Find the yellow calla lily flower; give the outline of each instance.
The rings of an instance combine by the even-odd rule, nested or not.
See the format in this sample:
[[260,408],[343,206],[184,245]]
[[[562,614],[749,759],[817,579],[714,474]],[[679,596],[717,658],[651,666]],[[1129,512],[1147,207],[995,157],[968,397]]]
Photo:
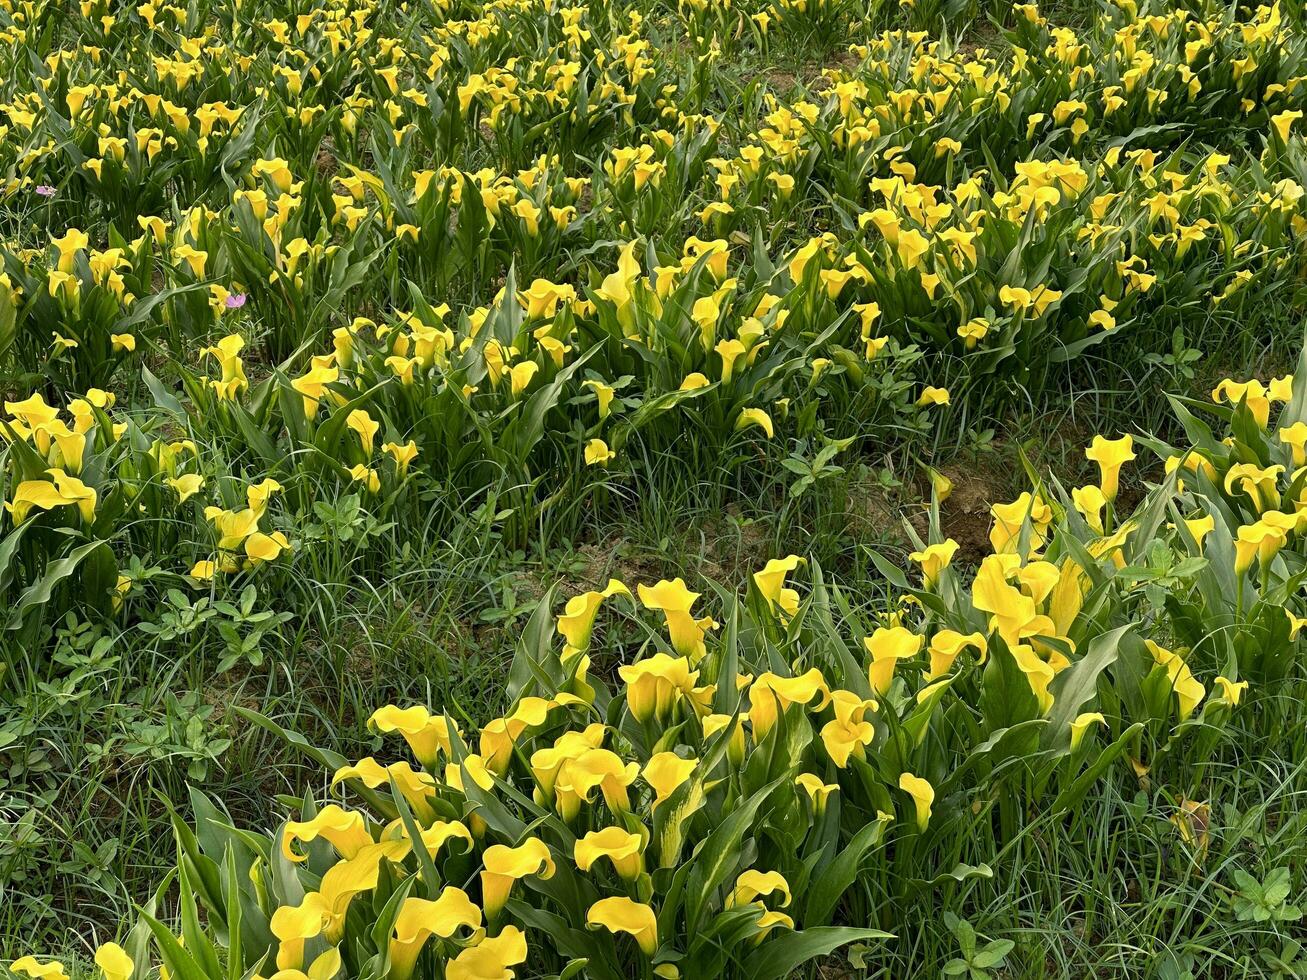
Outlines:
[[651,957],[656,952],[658,944],[657,919],[653,910],[646,904],[636,902],[624,896],[617,896],[602,899],[592,905],[587,912],[586,921],[591,928],[602,927],[613,933],[623,932],[632,935],[644,954]]
[[525,962],[528,954],[525,934],[514,925],[506,925],[496,936],[484,938],[476,945],[464,949],[445,965],[444,980],[479,980],[511,978],[515,975],[511,968]]
[[294,842],[308,843],[319,838],[327,840],[344,859],[352,858],[373,841],[361,814],[345,810],[335,803],[326,806],[311,820],[301,822],[289,821],[283,829],[281,839],[282,854],[287,860],[298,863],[307,860],[307,855],[297,852],[293,846]]
[[42,963],[32,956],[28,955],[13,961],[8,968],[12,973],[25,975],[31,977],[35,980],[68,980],[68,976],[62,964],[53,960]]
[[[432,715],[424,706],[416,705],[401,709],[394,705],[388,705],[374,711],[368,721],[368,727],[372,730],[384,733],[398,732],[402,735],[420,764],[429,771],[436,771],[441,754],[448,756],[451,752],[451,726],[444,715]],[[459,731],[455,724],[453,732]]]
[[484,869],[480,874],[482,890],[482,901],[487,919],[495,920],[507,901],[515,882],[529,876],[534,876],[544,879],[551,878],[555,871],[555,864],[547,846],[538,838],[528,838],[519,846],[515,848],[500,844],[490,845],[482,855]]
[[876,628],[872,635],[864,639],[864,646],[872,658],[869,668],[869,683],[874,691],[882,695],[888,692],[892,683],[898,661],[916,656],[922,649],[924,638],[901,626]]
[[114,942],[107,942],[97,948],[94,957],[94,961],[99,968],[105,980],[131,980],[135,967],[133,961],[123,948]]
[[1145,639],[1145,645],[1156,663],[1164,667],[1166,671],[1177,699],[1177,720],[1182,722],[1188,718],[1207,693],[1204,685],[1195,678],[1184,658],[1177,653],[1162,647],[1153,640]]
[[929,545],[922,551],[913,551],[908,559],[921,565],[924,587],[929,589],[934,586],[943,570],[949,566],[959,547],[958,542],[950,538],[943,542]]
[[743,408],[740,413],[734,426],[737,431],[742,430],[750,426],[756,426],[762,429],[769,440],[774,437],[774,427],[771,417],[763,410],[759,408]]
[[661,652],[630,665],[619,667],[619,676],[627,686],[627,702],[632,715],[641,723],[666,719],[679,699],[690,694],[699,675],[691,666],[690,658],[674,657]]
[[1127,434],[1118,439],[1110,440],[1100,435],[1095,436],[1085,454],[1087,459],[1098,464],[1100,471],[1100,486],[1103,497],[1109,502],[1114,501],[1119,491],[1119,473],[1124,464],[1135,459],[1136,455],[1133,450],[1133,437]]
[[754,573],[752,579],[759,592],[774,612],[778,607],[785,616],[792,616],[797,610],[798,594],[792,590],[784,588],[786,577],[806,561],[802,558],[794,555],[779,559],[771,559],[762,570]]
[[617,579],[610,579],[606,587],[601,591],[589,591],[573,597],[567,601],[563,614],[557,618],[556,631],[565,638],[568,652],[582,651],[588,648],[593,627],[599,608],[605,600],[619,594],[630,596],[629,589]]
[[413,896],[406,896],[395,919],[393,936],[389,943],[392,976],[396,980],[406,980],[411,976],[423,946],[432,935],[446,940],[461,930],[480,930],[483,914],[462,889],[451,886],[443,888],[438,899],[431,901]]
[[811,773],[803,773],[795,778],[796,785],[803,789],[813,803],[815,816],[819,818],[824,814],[830,796],[839,790],[839,784],[827,784],[819,777]]
[[597,861],[604,859],[609,860],[620,877],[628,881],[634,881],[643,870],[642,852],[644,841],[640,834],[631,833],[620,827],[613,826],[588,833],[575,844],[574,857],[578,870],[588,873]]
[[1107,723],[1105,717],[1099,712],[1086,712],[1078,715],[1070,724],[1070,747],[1073,752],[1079,748],[1091,724],[1098,724],[1106,727]]
[[654,789],[655,795],[653,805],[655,809],[692,775],[698,767],[699,761],[693,758],[685,759],[668,750],[654,754],[645,765],[641,773],[646,782]]
[[794,704],[802,705],[813,711],[821,711],[830,701],[830,689],[820,670],[815,667],[797,677],[783,677],[770,672],[760,675],[749,689],[750,707],[749,715],[755,742],[761,741],[774,726],[781,713]]
[[908,794],[913,800],[917,827],[921,831],[925,830],[930,820],[935,794],[933,786],[925,779],[904,771],[899,778],[899,788]]
[[792,898],[789,882],[777,871],[762,872],[755,869],[750,869],[741,873],[737,878],[732,891],[726,898],[726,908],[753,903],[760,897],[779,896],[778,907],[783,908],[790,906]]
[[690,611],[700,594],[689,591],[684,580],[678,577],[672,580],[661,580],[653,586],[638,585],[637,591],[642,604],[647,608],[663,612],[673,649],[694,663],[705,654],[704,638],[706,631],[703,621],[694,619]]

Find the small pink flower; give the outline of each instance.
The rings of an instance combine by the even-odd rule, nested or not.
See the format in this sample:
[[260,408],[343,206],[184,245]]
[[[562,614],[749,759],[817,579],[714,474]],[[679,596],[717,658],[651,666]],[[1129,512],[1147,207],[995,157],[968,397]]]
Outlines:
[[50,198],[54,197],[57,192],[55,187],[42,184],[44,185],[38,185],[35,189],[35,193],[43,197]]
[[224,302],[227,309],[239,309],[245,305],[247,298],[246,294],[242,293],[235,293],[227,296]]

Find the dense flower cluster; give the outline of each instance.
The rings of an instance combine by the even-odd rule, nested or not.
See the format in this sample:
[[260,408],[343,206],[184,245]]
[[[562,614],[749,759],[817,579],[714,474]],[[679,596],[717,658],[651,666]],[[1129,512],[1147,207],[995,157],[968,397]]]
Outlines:
[[[1255,331],[1249,311],[1298,300],[1305,266],[1307,47],[1298,13],[1270,5],[1117,0],[1076,31],[1022,4],[990,47],[958,46],[909,29],[875,33],[841,0],[682,0],[678,4],[328,0],[0,2],[0,473],[0,621],[14,631],[83,606],[127,622],[163,585],[219,593],[314,558],[308,516],[349,496],[379,519],[441,519],[481,505],[524,538],[536,522],[634,473],[642,453],[677,454],[691,430],[701,459],[770,461],[795,439],[843,452],[857,437],[919,437],[949,413],[1052,386],[1091,348],[1144,351],[1203,323]],[[501,717],[470,719],[453,705],[383,705],[370,717],[378,754],[357,760],[308,750],[331,774],[332,801],[306,800],[273,834],[235,828],[220,804],[197,795],[168,890],[95,958],[106,980],[248,978],[777,977],[840,947],[893,934],[892,903],[946,876],[990,873],[965,831],[983,820],[1015,835],[1029,814],[1064,815],[1117,768],[1173,786],[1190,814],[1201,812],[1201,774],[1250,685],[1272,686],[1298,670],[1307,511],[1307,393],[1288,377],[1221,381],[1208,405],[1175,404],[1188,444],[1099,434],[1085,450],[1099,481],[1067,490],[1054,477],[992,511],[991,552],[968,563],[941,523],[942,477],[905,572],[881,561],[895,598],[863,623],[804,558],[773,559],[753,575],[748,595],[705,602],[680,579],[607,586],[541,605],[519,647]],[[841,31],[855,42],[803,85],[760,79],[727,97],[723,62]],[[1136,508],[1120,504],[1120,476],[1139,448],[1155,455],[1161,478]],[[9,968],[34,980],[64,980],[64,966],[28,955]],[[1201,851],[1197,821],[1179,822],[1187,844]]]
[[[1222,442],[1195,416],[1184,417],[1195,444],[1180,450],[1158,444],[1168,475],[1131,514],[1116,512],[1120,473],[1136,456],[1133,438],[1096,438],[1086,451],[1101,479],[1067,493],[1039,487],[993,509],[992,551],[970,575],[956,565],[957,541],[933,535],[912,554],[912,580],[894,571],[900,597],[851,639],[835,623],[830,587],[797,556],[773,560],[753,575],[750,592],[710,615],[680,578],[630,589],[620,581],[570,597],[555,618],[546,599],[524,633],[508,682],[509,711],[472,729],[424,705],[379,707],[370,719],[381,753],[353,761],[311,749],[345,802],[309,803],[268,838],[233,829],[214,804],[200,804],[200,827],[181,836],[182,936],[146,914],[135,948],[174,975],[218,976],[223,957],[256,976],[512,976],[529,961],[553,975],[609,977],[652,976],[783,976],[801,962],[849,942],[885,937],[874,928],[831,927],[831,921],[880,922],[855,882],[875,882],[887,901],[911,878],[933,880],[967,824],[1037,810],[1063,814],[1124,759],[1139,778],[1181,779],[1201,767],[1251,684],[1276,684],[1295,666],[1305,611],[1298,585],[1304,558],[1307,407],[1288,376],[1270,383],[1225,381],[1213,394],[1233,433]],[[596,619],[613,604],[659,616],[639,659],[618,666],[615,690],[593,672],[594,660],[632,631],[615,622],[597,644]],[[1182,567],[1161,614],[1148,614],[1140,565]],[[131,977],[145,965],[111,944],[97,956],[108,978]],[[26,958],[11,968],[36,978],[60,975],[59,965]],[[1192,847],[1204,841],[1183,821]]]
[[[785,97],[767,94],[757,128],[710,112],[698,70],[741,44],[762,45],[795,16],[826,16],[827,8],[733,9],[684,4],[678,23],[707,45],[688,63],[655,56],[654,23],[632,9],[491,3],[466,19],[464,10],[425,7],[415,21],[358,0],[325,2],[287,21],[272,4],[202,7],[199,18],[151,3],[114,13],[94,2],[62,24],[60,8],[15,7],[6,31],[14,50],[55,23],[80,39],[39,64],[17,58],[8,101],[6,195],[49,231],[11,222],[0,276],[0,355],[40,382],[6,405],[8,441],[52,438],[146,374],[155,416],[95,429],[139,425],[136,450],[181,423],[200,436],[189,460],[157,467],[219,527],[216,550],[191,540],[192,564],[201,572],[234,566],[223,554],[257,532],[255,561],[287,548],[258,528],[254,505],[235,511],[222,460],[244,458],[244,482],[291,484],[308,445],[311,466],[347,487],[390,496],[416,469],[456,473],[464,493],[483,491],[494,474],[511,473],[523,515],[623,467],[631,438],[669,445],[690,423],[711,443],[802,434],[815,420],[856,417],[865,425],[927,426],[960,383],[976,399],[994,390],[972,382],[993,375],[1038,387],[1058,365],[1141,324],[1154,337],[1213,315],[1237,323],[1242,310],[1300,275],[1302,177],[1307,170],[1297,126],[1305,99],[1302,39],[1273,4],[1246,19],[1120,5],[1079,36],[1025,7],[998,50],[954,51],[921,35],[897,31],[854,45],[852,66],[829,69],[814,91]],[[113,467],[62,466],[64,450],[9,453],[15,526],[41,502],[105,499],[113,492]],[[1258,164],[1237,144],[1202,151],[1151,149],[1141,135],[1201,124],[1227,110],[1263,145]],[[818,208],[825,228],[813,238],[806,217]]]

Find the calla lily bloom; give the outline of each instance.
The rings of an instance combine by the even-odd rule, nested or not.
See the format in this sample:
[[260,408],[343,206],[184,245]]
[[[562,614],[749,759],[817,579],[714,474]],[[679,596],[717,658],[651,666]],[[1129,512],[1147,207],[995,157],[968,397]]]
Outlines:
[[619,667],[619,675],[627,687],[627,702],[632,715],[641,723],[666,719],[679,699],[690,694],[699,675],[697,671],[692,670],[690,659],[683,657],[674,657],[661,652],[630,665]]
[[423,705],[415,705],[403,710],[394,705],[388,705],[376,710],[368,720],[368,728],[383,733],[399,732],[408,744],[418,762],[427,770],[434,771],[438,768],[440,755],[448,756],[451,752],[451,726],[444,715],[432,715]]
[[804,563],[804,559],[794,555],[779,559],[771,559],[763,569],[753,574],[753,582],[773,612],[778,608],[787,616],[792,616],[797,610],[798,594],[792,590],[784,588],[786,577]]
[[813,803],[815,816],[819,818],[824,814],[829,799],[832,794],[839,791],[839,784],[827,784],[819,777],[811,773],[803,773],[795,778],[796,785],[803,789]]
[[1212,401],[1218,404],[1225,401],[1234,406],[1244,402],[1259,427],[1264,428],[1268,425],[1272,398],[1270,393],[1258,380],[1254,379],[1244,382],[1237,382],[1227,378],[1221,381],[1211,393]]
[[345,917],[353,897],[361,893],[375,889],[379,880],[382,862],[399,862],[411,851],[411,843],[405,840],[380,842],[366,845],[354,857],[340,862],[327,871],[322,879],[319,891],[322,900],[325,917],[323,932],[330,943],[338,942],[343,932]]
[[1032,692],[1035,696],[1042,715],[1046,715],[1052,707],[1055,699],[1049,687],[1057,672],[1053,663],[1042,658],[1032,645],[1020,643],[1010,644],[1010,652],[1017,666],[1025,676]]
[[632,240],[622,248],[619,254],[617,270],[605,277],[594,294],[614,304],[619,321],[625,329],[630,329],[634,324],[634,311],[631,307],[633,296],[633,290],[641,274],[641,268],[634,255],[637,242]]
[[380,424],[373,419],[366,410],[359,408],[351,411],[346,418],[346,425],[358,435],[364,454],[369,457],[372,455],[375,437],[380,428]]
[[490,845],[482,855],[484,869],[480,875],[482,890],[482,900],[487,919],[495,920],[508,899],[515,882],[529,876],[534,876],[546,880],[555,873],[555,864],[547,846],[538,838],[531,837],[525,840],[520,846],[513,848],[500,844]]
[[89,523],[93,520],[97,498],[96,491],[60,469],[52,468],[46,472],[53,478],[53,482],[42,480],[22,481],[15,489],[12,502],[6,502],[5,507],[10,512],[15,524],[22,523],[33,508],[49,510],[65,506],[76,506],[83,521]]
[[221,551],[231,551],[240,547],[245,540],[258,529],[259,515],[252,507],[239,511],[229,511],[213,506],[205,508],[205,518],[212,522],[219,536],[218,546]]
[[757,919],[755,924],[759,932],[751,941],[756,944],[761,942],[772,929],[783,928],[791,930],[795,928],[794,920],[787,914],[777,911],[764,909]]
[[1041,498],[1024,491],[1017,499],[1009,504],[993,504],[990,511],[996,523],[990,534],[990,541],[995,553],[1015,553],[1019,546],[1023,527],[1028,519],[1030,526],[1029,545],[1032,552],[1038,552],[1044,545],[1046,531],[1052,520],[1052,508]]
[[384,767],[373,758],[367,757],[353,764],[343,766],[335,771],[331,784],[333,788],[341,782],[350,779],[356,779],[369,789],[388,787],[393,781],[419,820],[425,822],[433,821],[435,817],[432,801],[436,794],[437,785],[435,780],[430,774],[416,770],[406,761],[397,762]]
[[275,961],[279,970],[300,970],[304,965],[304,949],[307,942],[320,936],[328,923],[330,913],[324,896],[319,892],[309,892],[297,906],[280,906],[273,912],[269,924],[270,931],[279,943]]
[[244,340],[240,335],[233,334],[220,339],[216,345],[205,348],[200,352],[204,356],[212,356],[218,361],[222,379],[210,382],[220,400],[233,401],[242,390],[248,388],[248,383],[240,353],[244,346]]
[[582,731],[566,731],[555,740],[552,748],[540,748],[533,753],[529,761],[532,775],[537,784],[537,799],[546,802],[552,801],[558,777],[565,764],[578,758],[588,750],[601,747],[606,733],[604,724],[594,722]]
[[837,717],[824,725],[820,732],[823,745],[834,764],[841,769],[847,768],[850,757],[865,758],[865,747],[870,744],[874,737],[874,728],[870,722],[862,719],[860,714],[856,717]]
[[259,483],[248,486],[246,490],[246,498],[249,510],[260,517],[265,513],[268,503],[274,495],[282,491],[283,487],[275,480],[267,478]]
[[727,757],[734,766],[742,765],[745,757],[746,743],[744,725],[748,718],[747,711],[733,715],[723,714],[708,714],[701,717],[700,721],[705,742],[730,726],[730,732],[727,743]]
[[1215,679],[1215,683],[1221,690],[1220,696],[1232,706],[1237,706],[1249,686],[1248,681],[1233,681],[1219,674]]
[[376,469],[370,467],[365,463],[359,463],[350,468],[348,472],[353,480],[361,484],[371,494],[378,494],[381,489],[380,475]]
[[1185,660],[1180,654],[1162,647],[1154,641],[1146,639],[1145,644],[1156,664],[1165,668],[1177,700],[1177,720],[1182,722],[1189,718],[1198,704],[1202,701],[1206,693],[1204,685],[1196,679]]
[[695,620],[690,611],[700,594],[689,591],[684,580],[678,577],[670,581],[663,579],[653,586],[639,585],[637,589],[640,601],[645,607],[663,612],[673,650],[696,663],[705,653],[704,637],[711,620]]
[[1204,539],[1215,529],[1215,518],[1210,514],[1199,518],[1185,519],[1183,522],[1188,532],[1195,542],[1197,550],[1201,555]]
[[560,302],[570,302],[576,298],[576,291],[572,286],[564,284],[556,284],[544,279],[536,278],[528,290],[519,290],[518,301],[526,309],[528,318],[534,320],[551,318],[555,316]]
[[925,779],[904,771],[899,778],[899,787],[911,797],[914,803],[916,823],[920,831],[924,831],[928,825],[932,812],[932,807],[935,797],[934,787]]
[[1232,495],[1236,494],[1236,488],[1250,497],[1259,513],[1275,509],[1281,505],[1281,498],[1278,486],[1279,477],[1284,473],[1284,467],[1278,464],[1262,468],[1253,463],[1237,463],[1228,469],[1223,484],[1226,493]]
[[601,421],[610,415],[612,401],[615,397],[616,389],[598,380],[591,379],[582,382],[582,386],[589,388],[595,392],[598,409],[598,414]]
[[283,856],[288,860],[297,863],[307,860],[307,855],[297,852],[292,845],[296,842],[308,843],[319,838],[327,840],[343,859],[354,858],[365,846],[374,843],[362,815],[353,811],[347,811],[333,803],[326,806],[310,820],[301,822],[291,821],[284,826],[281,838]]
[[214,578],[219,570],[217,563],[211,560],[202,560],[196,562],[188,574],[190,578],[194,579],[198,582],[208,581]]
[[1019,566],[1018,556],[1010,554],[995,554],[984,558],[972,584],[972,604],[976,610],[990,614],[989,627],[1000,634],[1009,645],[1015,644],[1025,635],[1030,635],[1029,628],[1038,618],[1034,599],[1011,585],[1007,580]]
[[654,754],[645,765],[641,775],[656,793],[653,805],[655,809],[692,775],[699,765],[698,760],[681,758],[673,752],[665,751]]
[[980,662],[984,661],[987,649],[987,641],[983,634],[976,632],[966,635],[950,629],[944,629],[933,635],[928,646],[928,652],[930,659],[930,667],[923,679],[930,683],[948,675],[961,652],[969,647],[977,649]]
[[735,362],[742,356],[746,354],[746,347],[740,340],[732,338],[719,341],[714,349],[721,359],[722,365],[720,380],[723,385],[729,384],[733,376]]
[[1307,464],[1307,422],[1299,421],[1290,426],[1280,428],[1278,434],[1281,444],[1290,447],[1293,467],[1300,467]]
[[761,428],[769,439],[774,437],[774,427],[771,417],[763,410],[759,408],[743,408],[740,413],[735,424],[736,431],[742,430],[752,425]]
[[597,465],[604,466],[616,457],[616,453],[609,448],[605,441],[599,438],[592,438],[586,443],[583,454],[585,463],[592,466]]
[[412,439],[403,444],[388,441],[381,446],[382,451],[392,456],[395,461],[398,473],[401,478],[406,474],[411,463],[418,456],[418,447]]
[[525,962],[528,954],[525,934],[514,925],[506,925],[496,936],[485,938],[478,944],[464,949],[452,960],[445,965],[444,980],[512,980],[515,974],[512,968]]
[[183,503],[201,489],[204,484],[203,477],[197,474],[185,474],[180,477],[174,478],[166,478],[165,482],[177,492],[179,497],[178,504]]
[[927,386],[923,390],[916,403],[917,407],[944,406],[950,404],[950,394],[946,388],[931,386]]
[[755,742],[761,741],[774,726],[781,713],[794,704],[806,706],[811,711],[821,711],[830,701],[830,689],[820,670],[815,667],[797,677],[783,677],[770,672],[760,675],[749,689],[750,707],[749,715]]
[[510,717],[501,717],[490,721],[481,729],[479,747],[480,753],[489,769],[501,777],[506,773],[511,760],[514,746],[521,735],[529,727],[526,719]]
[[443,889],[437,900],[431,901],[413,896],[406,897],[395,920],[394,933],[389,945],[391,976],[395,980],[406,980],[411,976],[423,946],[432,935],[446,940],[462,929],[477,931],[482,923],[481,911],[462,889],[450,886]]
[[755,869],[749,869],[739,875],[732,891],[725,902],[727,908],[753,903],[761,897],[778,896],[777,904],[781,908],[788,907],[792,900],[790,887],[783,875],[776,871],[761,872]]
[[[453,820],[449,821],[437,820],[419,829],[419,840],[426,852],[432,859],[436,859],[448,843],[458,840],[463,842],[463,847],[456,853],[467,854],[475,847],[476,840],[470,828],[463,821]],[[397,818],[389,823],[381,832],[381,840],[407,840],[411,843],[416,843],[409,834],[407,826],[402,819]],[[479,819],[474,813],[469,819],[474,822]]]
[[575,844],[574,857],[578,870],[588,873],[597,861],[604,859],[609,860],[620,877],[628,881],[634,881],[643,870],[642,853],[644,842],[639,834],[631,833],[620,827],[613,826],[588,833]]
[[270,534],[256,531],[246,538],[244,544],[244,549],[250,564],[256,565],[262,562],[274,561],[284,551],[291,547],[290,542],[283,532],[275,531]]
[[624,584],[615,579],[610,579],[604,590],[586,592],[569,599],[562,615],[557,618],[556,629],[566,642],[565,657],[588,648],[596,616],[603,601],[617,594],[630,596],[630,592]]
[[75,228],[69,228],[61,238],[52,238],[52,243],[57,249],[59,256],[57,268],[60,272],[68,273],[73,270],[77,253],[89,249],[89,236],[84,232]]
[[922,551],[914,551],[908,557],[921,566],[924,587],[928,589],[934,586],[943,570],[949,566],[959,547],[959,543],[950,538],[943,542],[929,545]]
[[569,819],[574,816],[581,803],[589,803],[594,789],[599,789],[607,806],[613,813],[620,814],[630,810],[629,788],[639,775],[639,764],[633,761],[628,763],[610,749],[594,748],[584,751],[561,767],[555,787],[560,811],[565,818]]
[[514,398],[520,397],[526,390],[539,369],[538,363],[531,361],[522,361],[509,368],[510,388],[511,393]]
[[1302,119],[1304,114],[1299,110],[1286,110],[1270,118],[1274,129],[1279,138],[1281,143],[1288,143],[1290,130],[1294,122]]
[[916,656],[920,651],[925,639],[900,625],[890,628],[877,628],[871,636],[864,639],[864,645],[872,659],[869,669],[869,682],[873,690],[882,695],[889,691],[898,661]]
[[1099,534],[1104,534],[1103,511],[1108,501],[1100,487],[1096,485],[1087,485],[1083,487],[1073,489],[1071,493],[1073,505],[1083,518],[1090,529]]
[[85,452],[87,447],[87,439],[85,434],[71,429],[60,420],[56,419],[48,424],[46,428],[55,443],[57,452],[52,455],[51,461],[58,464],[64,470],[76,474],[81,471]]
[[105,980],[131,980],[135,967],[133,961],[123,948],[114,942],[108,942],[97,948],[94,959]]
[[615,896],[602,899],[592,905],[587,912],[586,921],[590,928],[602,927],[613,933],[623,932],[633,936],[645,956],[652,956],[658,947],[657,919],[653,910],[646,904],[636,902],[624,896]]
[[1262,519],[1251,524],[1242,526],[1238,529],[1235,541],[1235,559],[1234,568],[1236,575],[1242,575],[1248,571],[1256,560],[1260,560],[1264,566],[1269,563],[1285,544],[1287,540],[1286,530]]
[[291,387],[302,396],[303,415],[311,419],[316,413],[319,402],[328,392],[328,385],[337,382],[339,378],[339,370],[333,366],[315,366],[303,375],[291,381]]
[[68,976],[63,966],[60,962],[52,960],[44,963],[39,962],[35,957],[28,955],[13,961],[8,968],[12,973],[25,975],[36,980],[68,980]]
[[45,455],[50,449],[50,437],[47,431],[47,426],[58,418],[60,410],[47,404],[39,392],[24,400],[15,402],[8,401],[4,402],[4,409],[11,417],[12,422],[20,422],[24,428],[32,433],[38,452]]
[[1133,450],[1133,437],[1127,434],[1118,439],[1110,440],[1100,435],[1095,436],[1085,454],[1087,459],[1098,464],[1100,471],[1100,487],[1104,498],[1109,502],[1114,501],[1118,493],[1120,470],[1125,463],[1133,460],[1137,457]]
[[1070,746],[1072,751],[1078,750],[1091,724],[1097,724],[1106,727],[1107,723],[1105,717],[1099,712],[1086,712],[1078,715],[1070,724]]

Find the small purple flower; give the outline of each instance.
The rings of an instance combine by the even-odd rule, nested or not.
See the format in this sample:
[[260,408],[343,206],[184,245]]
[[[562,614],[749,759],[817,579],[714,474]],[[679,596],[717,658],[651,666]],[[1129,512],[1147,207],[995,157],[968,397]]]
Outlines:
[[35,194],[48,198],[53,198],[57,192],[55,187],[42,184],[44,185],[38,185],[35,189]]
[[246,294],[242,293],[235,293],[227,296],[224,302],[227,309],[239,309],[245,305],[247,298]]

